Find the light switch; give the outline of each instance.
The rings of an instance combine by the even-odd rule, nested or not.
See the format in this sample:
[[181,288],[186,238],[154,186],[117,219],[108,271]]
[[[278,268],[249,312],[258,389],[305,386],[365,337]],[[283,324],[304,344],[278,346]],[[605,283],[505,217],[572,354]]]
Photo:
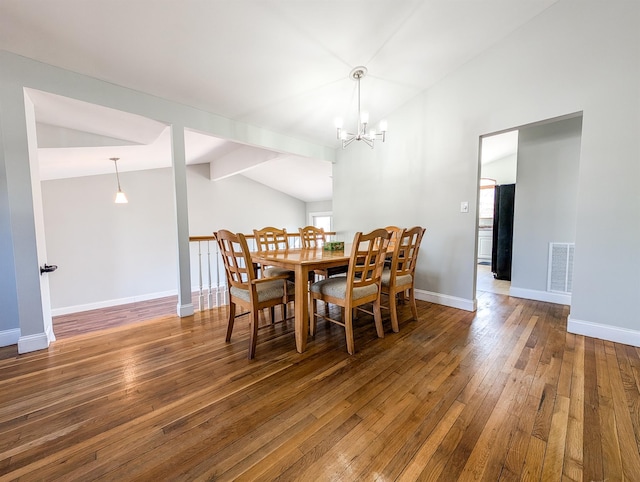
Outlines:
[[469,211],[469,203],[466,201],[462,201],[460,205],[460,212],[463,213],[468,213]]

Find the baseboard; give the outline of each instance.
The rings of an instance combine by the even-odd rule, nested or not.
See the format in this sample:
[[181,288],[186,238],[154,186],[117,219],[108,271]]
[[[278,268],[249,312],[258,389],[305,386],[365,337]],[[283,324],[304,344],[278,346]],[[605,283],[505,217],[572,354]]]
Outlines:
[[585,321],[574,319],[569,314],[567,324],[567,331],[574,334],[587,336],[613,342],[620,343],[636,347],[640,347],[640,331]]
[[477,300],[475,299],[471,300],[423,290],[415,289],[415,298],[420,300],[469,311],[473,312],[477,310]]
[[29,335],[20,337],[17,343],[18,347],[18,353],[22,354],[34,351],[36,351],[48,348],[50,341],[46,333],[38,333],[40,334]]
[[571,295],[544,291],[519,288],[511,286],[509,292],[509,296],[520,298],[566,305],[571,305]]
[[172,291],[159,292],[117,299],[108,300],[92,303],[59,308],[51,309],[52,316],[57,316],[92,310],[116,306],[166,297],[170,296],[174,296],[178,294],[177,290],[170,290]]
[[11,329],[9,330],[0,331],[0,347],[8,346],[17,344],[20,337],[20,329]]

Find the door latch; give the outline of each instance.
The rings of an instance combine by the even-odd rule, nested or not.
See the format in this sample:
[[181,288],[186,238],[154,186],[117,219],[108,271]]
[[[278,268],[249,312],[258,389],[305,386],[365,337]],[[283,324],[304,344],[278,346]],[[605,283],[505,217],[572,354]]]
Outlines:
[[40,274],[53,272],[54,271],[58,268],[57,265],[49,265],[45,263],[43,267],[40,267]]

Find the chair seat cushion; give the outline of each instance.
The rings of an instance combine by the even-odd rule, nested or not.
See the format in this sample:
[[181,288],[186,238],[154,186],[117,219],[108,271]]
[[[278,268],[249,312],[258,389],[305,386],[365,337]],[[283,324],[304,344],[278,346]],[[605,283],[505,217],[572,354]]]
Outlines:
[[[333,278],[327,278],[312,284],[310,290],[315,293],[319,293],[323,295],[330,296],[334,298],[342,299],[346,299],[347,277],[335,277]],[[378,289],[376,285],[369,285],[367,286],[354,288],[353,297],[355,300],[377,293]]]
[[289,270],[285,268],[275,267],[271,266],[273,267],[268,267],[264,269],[263,274],[265,278],[273,277],[282,275],[286,275],[293,276],[293,271]]
[[[282,279],[259,283],[255,286],[257,286],[258,301],[261,302],[277,298],[282,298],[284,295],[284,289],[283,280]],[[230,292],[232,296],[239,298],[247,302],[250,302],[250,295],[249,291],[235,287],[231,287]],[[287,280],[287,294],[293,296],[295,292],[295,284]]]
[[[408,285],[412,284],[412,274],[405,274],[407,275],[396,276],[396,285],[401,286]],[[385,268],[382,273],[381,280],[381,285],[384,287],[389,287],[391,271]]]

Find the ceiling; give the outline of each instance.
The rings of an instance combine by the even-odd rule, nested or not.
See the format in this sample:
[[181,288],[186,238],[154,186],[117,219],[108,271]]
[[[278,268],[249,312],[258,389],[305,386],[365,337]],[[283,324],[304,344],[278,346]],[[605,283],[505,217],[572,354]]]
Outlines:
[[[326,1],[262,0],[153,0],[103,0],[96,2],[81,0],[0,0],[0,48],[34,59],[280,133],[337,149],[333,119],[343,117],[346,128],[356,123],[356,84],[348,75],[354,66],[365,65],[369,72],[360,85],[363,110],[369,110],[372,125],[539,14],[558,0],[377,0]],[[34,91],[43,179],[113,172],[109,157],[121,157],[120,171],[170,165],[167,128],[157,121]],[[276,155],[241,174],[306,201],[331,199],[331,165],[326,161]],[[212,162],[240,147],[225,140],[190,131],[185,137],[189,164]],[[287,186],[298,186],[298,192],[291,191]],[[393,124],[389,124],[389,136],[393,136]]]

